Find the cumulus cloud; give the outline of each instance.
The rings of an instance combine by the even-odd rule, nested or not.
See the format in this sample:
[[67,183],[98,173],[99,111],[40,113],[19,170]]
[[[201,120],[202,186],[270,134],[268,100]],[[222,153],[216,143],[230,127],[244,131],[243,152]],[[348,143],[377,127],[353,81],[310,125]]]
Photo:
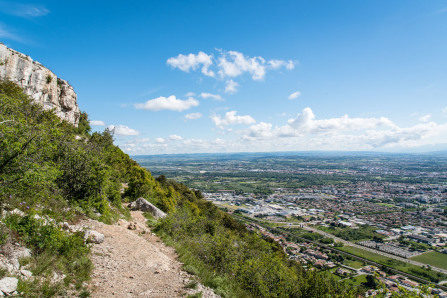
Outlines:
[[252,124],[256,122],[254,118],[249,115],[239,116],[236,115],[237,111],[230,111],[226,113],[224,117],[221,117],[221,115],[212,115],[211,118],[215,125],[220,128],[223,128],[228,125],[239,124]]
[[222,55],[219,59],[218,65],[219,69],[218,73],[222,77],[236,77],[240,75],[245,72],[249,73],[252,77],[253,80],[260,80],[264,79],[266,71],[266,62],[264,58],[260,57],[247,57],[241,53],[236,51],[230,51],[228,52],[222,52]]
[[163,138],[159,138],[161,137],[155,139],[156,142],[161,144],[165,143],[165,139]]
[[396,128],[397,127],[392,121],[385,117],[375,118],[351,118],[347,115],[337,118],[332,118],[319,120],[315,120],[315,116],[311,108],[307,107],[299,114],[294,118],[288,120],[288,126],[283,127],[284,131],[289,131],[291,127],[295,134],[306,133],[324,133],[333,131],[350,130],[359,130],[372,129],[382,127]]
[[237,88],[239,85],[238,83],[233,81],[234,80],[227,80],[226,83],[225,92],[231,94],[232,94],[236,92],[237,92]]
[[201,71],[206,76],[214,77],[215,73],[208,68],[213,64],[212,59],[212,55],[208,55],[205,53],[200,51],[198,54],[190,54],[186,55],[180,54],[176,57],[172,57],[167,60],[167,64],[173,67],[173,68],[177,68],[185,72],[189,72],[191,70],[195,70],[202,66]]
[[98,120],[91,120],[89,121],[90,125],[97,126],[104,126],[106,125],[104,121]]
[[202,114],[198,112],[196,113],[190,113],[185,115],[185,118],[189,120],[193,120],[198,119],[202,117]]
[[107,128],[112,131],[113,131],[115,135],[124,136],[132,136],[139,135],[139,132],[136,130],[123,125],[109,125]]
[[272,129],[272,124],[270,123],[260,122],[260,123],[250,126],[248,133],[249,138],[250,137],[261,138],[269,138],[273,136]]
[[176,111],[180,112],[191,108],[199,105],[198,101],[192,97],[185,100],[178,99],[173,95],[167,97],[160,97],[146,101],[145,103],[140,103],[133,105],[138,109],[153,110],[151,111],[169,110]]
[[223,101],[223,99],[221,95],[208,93],[201,93],[200,96],[201,97],[205,99],[211,99],[219,101]]
[[297,91],[295,92],[294,92],[288,96],[288,99],[291,100],[298,98],[300,95],[301,97],[301,92]]
[[428,122],[431,117],[431,114],[427,114],[425,115],[424,115],[420,117],[419,118],[418,120],[422,122]]
[[170,134],[169,139],[173,141],[183,140],[183,137],[173,134],[175,135],[171,135]]
[[232,79],[246,74],[250,75],[253,80],[264,80],[268,70],[277,70],[284,68],[287,70],[291,70],[295,67],[295,63],[291,60],[281,60],[277,59],[267,60],[260,56],[251,57],[237,51],[227,51],[219,50],[215,58],[213,54],[207,54],[203,52],[196,54],[191,53],[186,55],[180,54],[176,57],[172,57],[167,60],[167,64],[182,71],[187,72],[201,68],[201,72],[207,76],[226,81],[226,92],[231,93],[236,92],[236,83]]

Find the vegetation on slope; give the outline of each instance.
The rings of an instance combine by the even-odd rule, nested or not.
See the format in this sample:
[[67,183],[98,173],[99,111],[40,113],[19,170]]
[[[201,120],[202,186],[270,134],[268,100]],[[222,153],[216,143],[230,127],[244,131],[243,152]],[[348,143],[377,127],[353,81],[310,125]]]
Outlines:
[[[113,144],[113,132],[107,130],[102,133],[90,133],[87,114],[81,114],[79,128],[73,127],[38,105],[34,105],[18,86],[8,81],[1,81],[0,86],[0,202],[4,210],[18,209],[26,213],[25,217],[13,216],[1,218],[6,224],[1,231],[3,241],[18,241],[32,248],[34,253],[31,267],[35,275],[49,277],[37,283],[21,281],[20,288],[25,296],[45,297],[63,294],[71,284],[82,295],[87,295],[82,286],[83,282],[87,280],[92,266],[88,259],[89,249],[84,243],[81,235],[65,233],[56,225],[43,225],[34,215],[47,216],[58,221],[75,221],[84,216],[95,218],[107,222],[112,222],[127,212],[122,207],[122,202],[144,197],[169,214],[166,218],[158,222],[154,222],[156,231],[169,243],[176,247],[186,265],[187,270],[197,274],[206,284],[215,288],[221,296],[286,297],[347,297],[355,295],[355,290],[311,270],[305,270],[300,264],[288,260],[285,254],[278,245],[246,230],[245,226],[203,199],[201,193],[161,176],[156,179]],[[55,271],[64,273],[63,287],[51,283],[50,273]]]

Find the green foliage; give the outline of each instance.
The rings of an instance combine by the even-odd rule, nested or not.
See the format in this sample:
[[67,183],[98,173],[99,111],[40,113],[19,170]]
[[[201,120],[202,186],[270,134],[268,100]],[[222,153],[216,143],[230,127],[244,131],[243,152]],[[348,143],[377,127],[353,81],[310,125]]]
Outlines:
[[[92,262],[89,258],[90,248],[85,244],[81,233],[67,233],[54,224],[45,221],[41,219],[36,219],[30,215],[22,217],[15,215],[4,218],[4,221],[9,229],[14,232],[20,237],[20,241],[33,250],[33,257],[26,261],[35,276],[39,276],[44,278],[27,281],[21,280],[19,284],[19,291],[23,292],[26,297],[50,297],[64,294],[65,286],[73,283],[77,288],[81,290],[83,282],[90,280],[90,274],[93,268]],[[51,281],[54,272],[66,275],[62,283],[55,283]]]
[[220,210],[213,204],[202,199],[197,199],[202,196],[193,192],[180,184],[162,178],[157,180],[167,189],[172,188],[182,195],[177,199],[176,209],[157,224],[156,230],[168,243],[172,243],[180,253],[181,259],[185,264],[185,270],[198,275],[206,285],[215,288],[217,293],[225,297],[349,297],[354,296],[356,291],[326,276],[324,277],[312,271],[305,271],[298,263],[288,260],[287,256],[279,245],[274,242],[264,240],[260,235],[246,231],[244,226]]
[[[50,111],[46,111],[39,105],[33,104],[30,98],[15,84],[9,81],[0,81],[0,151],[0,200],[9,204],[11,208],[21,208],[20,203],[26,201],[28,208],[38,207],[55,211],[55,207],[61,208],[55,214],[65,214],[67,204],[76,207],[88,214],[100,213],[100,218],[106,221],[112,220],[121,209],[121,184],[135,178],[135,168],[142,169],[117,147],[113,145],[113,135],[107,130],[102,133],[89,134],[90,129],[87,113],[82,113],[77,128],[61,120]],[[148,181],[154,185],[152,176],[147,172]],[[78,141],[77,135],[83,135]]]
[[375,232],[375,228],[371,226],[363,225],[365,226],[360,226],[356,229],[340,227],[336,227],[332,226],[328,228],[323,226],[317,226],[317,228],[324,231],[334,235],[345,240],[350,241],[370,240],[374,239],[376,241],[381,241],[385,236]]
[[75,128],[75,133],[76,133],[80,135],[87,135],[90,133],[91,129],[91,127],[88,118],[88,114],[85,112],[81,112],[79,118],[78,126],[79,127]]
[[52,79],[53,78],[49,75],[47,75],[46,78],[46,82],[47,84],[51,83]]

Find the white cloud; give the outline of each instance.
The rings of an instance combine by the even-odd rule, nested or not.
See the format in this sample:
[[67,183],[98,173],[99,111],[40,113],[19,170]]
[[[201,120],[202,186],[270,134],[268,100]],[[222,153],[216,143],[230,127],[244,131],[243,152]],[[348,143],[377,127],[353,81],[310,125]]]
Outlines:
[[173,141],[183,140],[183,137],[173,134],[175,135],[169,135],[169,139]]
[[235,124],[252,124],[256,122],[254,118],[253,119],[250,115],[238,116],[236,115],[237,111],[228,111],[223,118],[219,115],[215,115],[211,116],[211,118],[215,125],[220,128],[224,128],[224,126]]
[[237,51],[226,51],[218,50],[218,57],[216,58],[211,54],[209,55],[203,52],[196,54],[190,54],[186,55],[180,54],[176,57],[172,57],[167,60],[167,64],[186,72],[193,70],[197,70],[200,66],[203,74],[221,80],[226,80],[226,92],[232,93],[236,92],[236,83],[232,79],[240,76],[244,74],[249,74],[253,80],[264,80],[268,70],[277,70],[283,68],[291,70],[295,67],[295,63],[291,60],[286,61],[277,59],[267,60],[259,56],[249,57]]
[[295,67],[295,63],[291,60],[289,60],[285,66],[287,70],[293,70]]
[[222,78],[227,77],[236,77],[241,75],[242,73],[247,72],[251,75],[253,80],[263,80],[265,76],[266,70],[266,62],[264,58],[260,57],[247,57],[241,53],[236,51],[228,51],[227,53],[223,52],[221,57],[219,59],[219,64],[218,62],[219,69],[218,73]]
[[107,128],[112,131],[113,131],[115,135],[124,136],[130,136],[139,135],[139,133],[138,131],[123,125],[109,125]]
[[186,92],[186,97],[194,97],[196,94],[193,92],[188,92],[187,94]]
[[237,87],[240,85],[237,83],[230,79],[231,80],[227,80],[226,83],[225,92],[231,94],[237,92]]
[[282,128],[284,131],[289,132],[291,128],[294,134],[309,133],[326,133],[334,131],[359,130],[372,129],[382,127],[396,128],[397,127],[392,121],[385,117],[375,118],[350,118],[347,114],[339,118],[332,118],[319,120],[315,120],[315,116],[311,108],[308,107],[302,110],[302,114],[298,114],[295,118],[288,120],[288,125]]
[[90,125],[99,126],[104,126],[106,125],[104,121],[98,120],[91,120],[89,121]]
[[214,77],[215,73],[208,68],[213,64],[212,59],[212,55],[208,55],[200,51],[197,55],[192,53],[187,55],[180,54],[176,57],[172,57],[167,60],[167,64],[175,68],[179,68],[181,70],[185,72],[189,72],[191,70],[195,70],[201,66],[203,66],[201,70],[203,74],[207,76]]
[[190,113],[185,115],[185,118],[189,120],[193,120],[198,119],[202,117],[202,114],[198,112],[196,113]]
[[223,101],[223,99],[221,95],[217,94],[205,93],[201,93],[200,96],[201,97],[205,99],[211,99],[219,101]]
[[288,99],[291,100],[298,98],[300,95],[301,97],[301,92],[297,91],[293,93],[288,96]]
[[199,105],[199,102],[195,99],[191,97],[185,100],[178,99],[173,95],[167,97],[160,97],[153,99],[149,100],[144,103],[135,104],[135,108],[156,111],[165,110],[180,111],[186,110]]
[[165,143],[165,139],[163,138],[156,138],[155,141],[160,144],[161,144]]
[[419,117],[419,118],[418,120],[422,122],[428,122],[431,117],[431,114],[426,114],[426,115]]
[[269,138],[273,136],[272,131],[272,124],[270,123],[260,122],[260,123],[250,126],[248,134],[249,137],[254,137],[259,138],[257,137],[265,138]]

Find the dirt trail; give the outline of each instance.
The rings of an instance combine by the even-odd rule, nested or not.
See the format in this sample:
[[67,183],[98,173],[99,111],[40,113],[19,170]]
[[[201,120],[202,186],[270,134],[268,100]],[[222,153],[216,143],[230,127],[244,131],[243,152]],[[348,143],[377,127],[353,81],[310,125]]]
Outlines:
[[[131,222],[121,220],[115,225],[108,225],[95,221],[88,224],[91,228],[105,235],[104,243],[93,245],[92,254],[92,260],[95,267],[92,277],[91,285],[92,297],[183,297],[198,292],[202,292],[203,297],[218,297],[210,289],[199,284],[196,289],[186,289],[185,286],[193,280],[192,276],[181,270],[181,264],[177,259],[174,249],[164,245],[162,241],[145,226],[145,219],[140,211],[131,212],[133,218]],[[128,229],[130,223],[136,229],[133,230]]]

